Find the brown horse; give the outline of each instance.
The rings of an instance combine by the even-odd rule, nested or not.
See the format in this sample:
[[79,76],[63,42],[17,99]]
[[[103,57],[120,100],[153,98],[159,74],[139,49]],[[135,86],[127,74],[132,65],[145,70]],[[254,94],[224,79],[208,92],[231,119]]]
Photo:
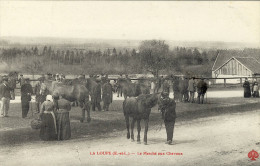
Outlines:
[[128,97],[135,97],[140,95],[141,94],[148,94],[150,93],[149,88],[144,85],[145,84],[136,83],[132,83],[131,81],[123,79],[119,79],[118,82],[118,86],[121,87],[123,94],[125,100]]
[[140,133],[141,129],[140,122],[143,118],[145,123],[144,140],[144,144],[147,145],[147,139],[148,125],[151,108],[155,106],[157,104],[159,96],[158,92],[157,94],[144,94],[137,97],[138,98],[133,97],[127,98],[123,103],[123,109],[126,122],[127,134],[127,139],[129,139],[130,138],[129,127],[129,118],[132,117],[133,119],[131,123],[131,137],[132,141],[134,141],[134,134],[133,132],[135,123],[137,120],[137,127],[138,133],[137,138],[137,142],[140,143]]
[[46,89],[44,90],[48,90],[49,94],[53,95],[55,97],[61,96],[65,99],[71,102],[77,101],[82,109],[82,117],[80,121],[81,122],[83,122],[85,119],[85,111],[87,111],[87,122],[89,122],[91,121],[89,103],[89,92],[87,88],[83,85],[81,83],[73,82],[72,85],[69,85],[62,83],[54,81],[47,80],[44,82]]

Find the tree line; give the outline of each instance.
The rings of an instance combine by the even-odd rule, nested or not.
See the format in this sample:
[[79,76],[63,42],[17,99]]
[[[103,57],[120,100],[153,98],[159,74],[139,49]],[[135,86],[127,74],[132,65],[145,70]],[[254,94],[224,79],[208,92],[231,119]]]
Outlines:
[[[224,50],[194,48],[188,47],[178,47],[170,48],[166,41],[160,40],[146,40],[141,42],[138,48],[108,48],[103,50],[97,49],[82,49],[67,47],[66,49],[53,46],[45,46],[41,47],[37,46],[21,48],[22,47],[6,48],[0,50],[0,58],[2,61],[19,68],[22,71],[32,73],[39,73],[47,71],[50,72],[61,72],[75,74],[83,73],[88,74],[98,74],[103,73],[112,74],[129,73],[127,74],[136,73],[151,73],[156,76],[160,74],[178,73],[187,74],[185,73],[198,74],[210,76],[211,74],[211,68],[219,52]],[[248,53],[254,54],[260,49],[245,49]],[[233,49],[230,53],[235,54]],[[234,51],[241,52],[237,50]]]

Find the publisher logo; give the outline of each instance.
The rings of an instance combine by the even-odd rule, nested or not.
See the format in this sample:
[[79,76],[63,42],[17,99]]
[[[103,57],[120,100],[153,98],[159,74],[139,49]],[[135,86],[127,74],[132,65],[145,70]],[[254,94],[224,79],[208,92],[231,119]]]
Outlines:
[[252,159],[250,160],[257,160],[255,159],[259,157],[258,151],[257,153],[255,150],[254,150],[253,150],[248,153],[248,157]]

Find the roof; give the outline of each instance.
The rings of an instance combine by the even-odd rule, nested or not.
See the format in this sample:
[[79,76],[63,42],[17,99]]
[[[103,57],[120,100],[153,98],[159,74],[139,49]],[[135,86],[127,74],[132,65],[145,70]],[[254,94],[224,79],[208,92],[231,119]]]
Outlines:
[[214,71],[222,66],[232,58],[234,58],[236,59],[253,72],[256,73],[260,73],[260,64],[257,60],[256,58],[258,57],[258,58],[260,57],[258,53],[254,54],[256,55],[249,54],[249,53],[245,51],[229,50],[223,50],[219,52],[212,68],[212,71]]
[[254,73],[255,73],[259,74],[260,72],[260,64],[255,58],[251,57],[237,57],[234,59],[236,59],[246,67],[252,71]]

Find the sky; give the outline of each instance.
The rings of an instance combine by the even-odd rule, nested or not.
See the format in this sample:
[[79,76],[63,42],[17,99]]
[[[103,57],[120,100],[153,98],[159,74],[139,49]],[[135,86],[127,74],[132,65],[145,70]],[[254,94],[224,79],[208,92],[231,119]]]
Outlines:
[[98,1],[24,1],[0,1],[0,36],[50,37],[75,38],[119,39],[135,39],[139,40],[152,39],[156,39],[190,41],[215,41],[260,43],[260,2],[254,1],[230,2],[188,1],[184,2],[174,1],[132,1],[106,1],[102,2]]

